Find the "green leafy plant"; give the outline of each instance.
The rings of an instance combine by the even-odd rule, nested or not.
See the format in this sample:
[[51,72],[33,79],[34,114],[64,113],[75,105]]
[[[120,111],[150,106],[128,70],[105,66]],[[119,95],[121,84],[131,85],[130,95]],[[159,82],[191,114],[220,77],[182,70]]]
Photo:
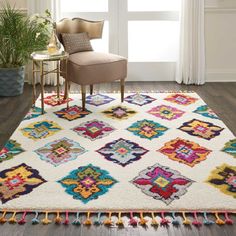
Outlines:
[[[2,6],[2,10],[0,12],[0,68],[12,68],[24,66],[28,61],[30,59],[30,55],[33,51],[46,49],[46,46],[48,42],[50,33],[50,25],[48,19],[41,19],[41,21],[39,16],[35,17],[29,17],[24,14],[20,11],[14,7],[11,7],[7,2]],[[49,12],[46,12],[47,16],[51,16]]]

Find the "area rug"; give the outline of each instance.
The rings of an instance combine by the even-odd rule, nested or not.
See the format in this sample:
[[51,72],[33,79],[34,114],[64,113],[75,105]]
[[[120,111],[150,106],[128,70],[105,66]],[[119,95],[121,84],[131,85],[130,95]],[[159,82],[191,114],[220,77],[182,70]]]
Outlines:
[[125,95],[125,101],[121,104],[119,93],[87,95],[86,110],[82,112],[80,95],[71,95],[70,106],[68,110],[64,101],[57,102],[55,95],[47,94],[45,100],[45,114],[41,115],[40,99],[37,100],[36,105],[26,116],[0,153],[0,207],[3,213],[2,220],[7,211],[15,213],[32,211],[49,212],[78,212],[122,213],[141,213],[140,220],[145,212],[157,213],[174,212],[190,212],[194,214],[207,212],[226,213],[236,213],[236,138],[219,118],[204,102],[195,92],[160,93],[130,93]]

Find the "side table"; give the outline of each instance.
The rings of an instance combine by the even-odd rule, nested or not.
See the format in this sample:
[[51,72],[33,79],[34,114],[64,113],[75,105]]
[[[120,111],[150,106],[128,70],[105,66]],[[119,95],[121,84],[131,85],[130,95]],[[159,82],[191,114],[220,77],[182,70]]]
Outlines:
[[[33,104],[35,104],[36,98],[36,90],[35,81],[36,73],[40,73],[41,96],[41,106],[42,114],[44,114],[44,84],[45,76],[51,73],[55,73],[56,74],[57,82],[57,96],[59,102],[60,97],[60,93],[59,82],[60,74],[63,74],[63,76],[65,80],[65,88],[64,99],[67,99],[67,108],[68,106],[68,83],[69,83],[67,79],[67,63],[69,56],[69,54],[65,52],[60,53],[62,54],[53,55],[48,53],[48,51],[36,51],[31,54],[32,64],[32,74],[33,94]],[[45,65],[49,62],[56,62],[56,68],[51,70],[45,70]],[[60,63],[63,63],[61,62],[65,63],[64,70],[60,70]]]

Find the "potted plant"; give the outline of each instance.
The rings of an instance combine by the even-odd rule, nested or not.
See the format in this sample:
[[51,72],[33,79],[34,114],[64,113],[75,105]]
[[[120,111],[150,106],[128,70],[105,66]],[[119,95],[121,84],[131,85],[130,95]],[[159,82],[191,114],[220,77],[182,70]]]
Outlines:
[[39,22],[38,17],[29,17],[24,14],[19,10],[14,7],[12,7],[7,3],[2,6],[0,13],[0,96],[15,96],[23,93],[24,80],[25,74],[25,66],[30,58],[30,55],[33,51],[45,49],[48,42],[49,36],[49,31],[47,26],[48,22],[44,21]]

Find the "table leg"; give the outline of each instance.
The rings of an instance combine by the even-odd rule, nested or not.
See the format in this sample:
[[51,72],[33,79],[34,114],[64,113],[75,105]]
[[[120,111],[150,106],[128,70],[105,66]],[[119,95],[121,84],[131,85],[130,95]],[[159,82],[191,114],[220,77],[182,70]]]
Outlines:
[[33,59],[32,64],[32,79],[33,93],[33,101],[32,104],[34,108],[35,106],[36,98],[36,94],[35,79],[35,63]]
[[41,88],[41,109],[42,109],[41,113],[44,114],[44,63],[42,62],[40,62],[40,76],[41,82],[40,80]]
[[65,95],[64,95],[66,99],[67,103],[67,109],[69,109],[69,91],[70,85],[67,74],[67,66],[68,62],[66,59],[65,64],[65,88],[66,92],[65,90]]
[[57,61],[57,74],[56,72],[57,76],[57,97],[59,103],[60,95],[59,80],[60,78],[60,63],[61,62]]

